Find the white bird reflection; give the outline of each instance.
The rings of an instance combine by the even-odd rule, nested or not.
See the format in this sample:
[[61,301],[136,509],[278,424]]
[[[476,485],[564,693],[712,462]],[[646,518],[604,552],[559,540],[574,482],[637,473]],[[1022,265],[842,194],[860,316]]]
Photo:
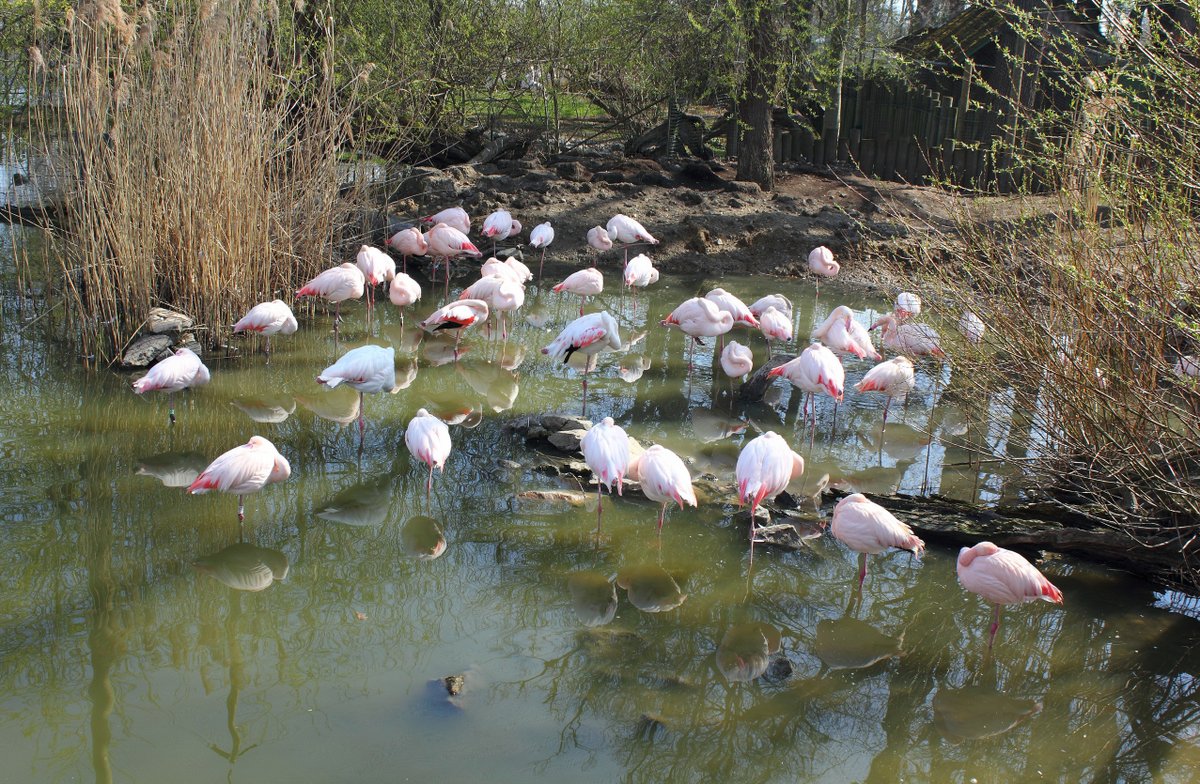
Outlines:
[[196,570],[235,590],[254,592],[265,590],[275,582],[285,579],[290,568],[286,555],[280,551],[237,542],[216,553],[198,558],[193,564]]
[[475,392],[484,397],[489,407],[495,412],[505,411],[513,406],[519,393],[518,377],[514,373],[490,362],[480,363],[460,363],[457,368],[458,372]]
[[745,433],[748,426],[746,421],[728,413],[710,409],[696,409],[691,412],[691,419],[693,431],[697,439],[704,443],[709,443],[722,440]]
[[1007,696],[987,686],[970,686],[958,689],[939,688],[932,701],[935,725],[948,740],[955,742],[993,737],[1008,732],[1025,720],[1040,712],[1042,705],[1036,700]]
[[650,613],[665,612],[680,606],[687,597],[681,590],[676,582],[666,570],[659,566],[647,564],[629,567],[620,571],[617,578],[617,585],[627,591],[627,598],[637,609]]
[[863,621],[852,618],[844,618],[836,620],[826,619],[818,622],[813,652],[830,669],[863,669],[882,661],[899,655],[902,640],[885,635]]
[[651,367],[651,360],[643,355],[637,354],[631,354],[625,356],[620,359],[618,367],[618,375],[624,381],[631,384],[636,382],[641,378],[645,371]]
[[778,653],[781,647],[781,634],[775,627],[759,622],[749,622],[734,625],[727,630],[716,651],[716,663],[719,670],[729,682],[751,682],[766,673],[771,655]]
[[408,555],[419,560],[431,561],[437,558],[445,552],[447,543],[443,533],[435,520],[426,516],[414,516],[405,523],[400,532],[402,549]]
[[468,354],[470,350],[470,345],[464,343],[458,346],[452,336],[440,335],[424,341],[422,354],[426,362],[432,367],[438,367],[458,361]]
[[386,476],[375,479],[357,483],[339,492],[315,510],[316,516],[327,521],[354,526],[377,527],[385,522],[390,511],[391,491],[391,477]]
[[304,395],[297,396],[294,400],[320,418],[345,425],[357,420],[359,415],[359,407],[360,401],[358,391],[344,385],[312,396]]
[[573,572],[568,579],[568,587],[571,597],[572,605],[579,620],[585,627],[598,627],[608,624],[614,619],[618,603],[615,585],[607,576],[596,571]]
[[139,459],[136,475],[153,476],[166,487],[176,488],[189,486],[208,465],[210,458],[195,452],[167,452]]
[[231,404],[240,410],[251,420],[258,423],[276,424],[284,422],[294,411],[296,407],[295,400],[289,396],[243,396],[232,400]]

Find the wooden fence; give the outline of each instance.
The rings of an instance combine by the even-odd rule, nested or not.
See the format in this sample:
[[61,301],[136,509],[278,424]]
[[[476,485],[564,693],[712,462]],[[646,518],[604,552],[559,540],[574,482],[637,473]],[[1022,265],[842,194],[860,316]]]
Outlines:
[[835,109],[826,109],[819,133],[803,122],[775,123],[774,152],[775,162],[804,161],[817,165],[836,163],[850,164],[874,178],[924,184],[936,181],[949,182],[965,187],[1011,189],[1014,179],[1004,168],[1008,160],[998,160],[994,144],[1010,130],[1002,113],[966,101],[970,83],[968,74],[961,96],[953,97],[899,83],[870,82],[846,87],[843,92],[840,133],[835,122]]

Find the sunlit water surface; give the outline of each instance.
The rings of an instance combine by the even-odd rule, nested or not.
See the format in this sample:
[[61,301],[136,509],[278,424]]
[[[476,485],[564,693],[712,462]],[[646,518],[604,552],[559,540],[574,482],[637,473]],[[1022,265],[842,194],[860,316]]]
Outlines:
[[[629,499],[606,500],[601,538],[595,538],[595,504],[519,497],[525,490],[580,490],[576,480],[537,471],[538,457],[503,425],[522,412],[579,411],[579,374],[552,364],[538,352],[577,311],[578,301],[534,290],[507,344],[476,330],[455,363],[445,340],[423,340],[414,325],[436,305],[433,292],[404,319],[385,301],[367,333],[362,304],[347,306],[340,347],[334,347],[329,316],[305,310],[300,334],[277,340],[270,366],[243,340],[241,357],[209,358],[213,383],[177,402],[178,425],[168,428],[166,400],[132,395],[127,373],[86,369],[53,334],[42,302],[21,297],[13,267],[6,261],[0,344],[0,781],[15,781],[747,781],[1192,781],[1197,763],[1197,624],[1143,583],[1063,558],[1041,564],[1067,596],[1063,608],[1031,604],[1007,612],[993,655],[986,655],[987,606],[956,586],[953,553],[934,545],[920,562],[901,552],[872,560],[861,607],[849,609],[856,557],[826,535],[800,554],[757,549],[751,570],[743,514],[720,502],[670,514],[660,541],[655,533],[656,506]],[[925,367],[908,408],[898,407],[880,446],[881,400],[849,394],[835,421],[829,399],[820,400],[813,447],[799,421],[798,397],[779,386],[764,403],[740,408],[703,347],[688,384],[682,337],[655,325],[676,303],[719,284],[751,300],[776,290],[796,301],[799,336],[841,301],[871,313],[888,303],[839,289],[768,278],[665,279],[646,295],[605,294],[600,305],[619,315],[631,350],[601,358],[589,384],[589,416],[611,415],[643,443],[662,442],[690,458],[694,472],[730,480],[740,443],[769,428],[784,434],[810,463],[797,497],[826,472],[836,485],[879,492],[929,490],[988,503],[1018,496],[1020,488],[986,461],[978,473],[955,439],[1021,455],[1032,434],[1009,421],[1004,394],[967,412],[944,401],[931,413],[936,377]],[[293,478],[249,498],[242,544],[232,496],[186,496],[181,488],[211,459],[255,434],[269,437],[291,461]],[[405,390],[368,399],[361,457],[352,391],[324,391],[313,377],[344,350],[368,341],[394,347]],[[404,424],[422,405],[452,420],[454,451],[427,500],[424,471],[403,448]],[[438,679],[463,673],[464,691],[451,700]],[[867,367],[851,362],[847,388]],[[753,337],[757,362],[767,354],[761,337]],[[617,262],[602,265],[613,287]],[[936,383],[954,385],[948,368]]]

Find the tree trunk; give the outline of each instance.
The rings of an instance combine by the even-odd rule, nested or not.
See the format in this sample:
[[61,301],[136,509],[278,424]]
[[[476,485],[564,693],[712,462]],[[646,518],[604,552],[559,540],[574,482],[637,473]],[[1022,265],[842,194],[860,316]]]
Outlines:
[[742,133],[738,153],[737,180],[755,182],[765,191],[772,191],[774,182],[774,162],[772,150],[772,113],[775,85],[775,51],[777,40],[776,22],[771,0],[743,0],[742,5],[749,41],[744,99],[737,104]]

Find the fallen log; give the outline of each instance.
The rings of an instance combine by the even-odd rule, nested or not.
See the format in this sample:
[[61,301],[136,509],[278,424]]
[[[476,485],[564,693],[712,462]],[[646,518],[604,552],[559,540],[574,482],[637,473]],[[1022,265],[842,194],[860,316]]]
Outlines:
[[761,402],[767,390],[775,379],[769,378],[767,374],[772,370],[794,359],[797,355],[791,354],[774,354],[763,365],[756,369],[752,376],[738,389],[738,401],[744,403]]

